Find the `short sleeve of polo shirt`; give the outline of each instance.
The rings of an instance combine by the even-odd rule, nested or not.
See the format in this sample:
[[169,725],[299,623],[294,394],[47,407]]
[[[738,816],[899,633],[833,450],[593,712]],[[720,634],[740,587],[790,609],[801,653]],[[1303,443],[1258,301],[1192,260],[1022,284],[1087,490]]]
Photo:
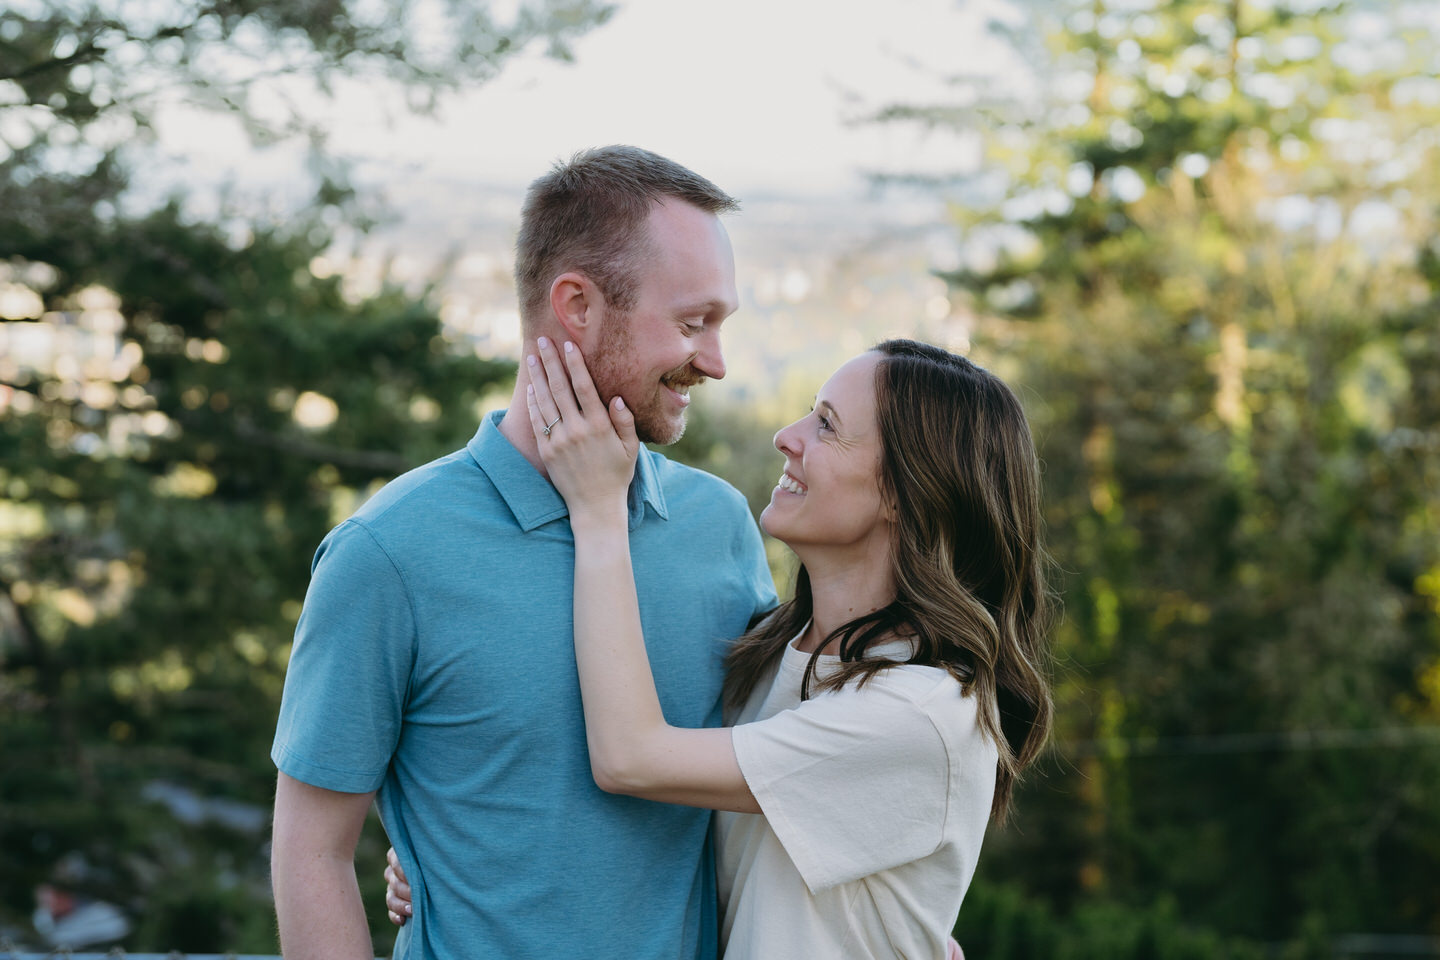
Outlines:
[[733,727],[732,740],[740,768],[772,829],[812,893],[926,857],[942,844],[949,796],[949,760],[945,743],[924,706],[913,696],[913,687],[880,675],[861,687],[824,693],[766,719]]
[[365,793],[380,788],[398,741],[414,656],[415,630],[410,597],[398,568],[364,524],[353,519],[333,529],[318,548],[287,671],[281,709],[271,756],[279,771],[305,783],[338,792]]

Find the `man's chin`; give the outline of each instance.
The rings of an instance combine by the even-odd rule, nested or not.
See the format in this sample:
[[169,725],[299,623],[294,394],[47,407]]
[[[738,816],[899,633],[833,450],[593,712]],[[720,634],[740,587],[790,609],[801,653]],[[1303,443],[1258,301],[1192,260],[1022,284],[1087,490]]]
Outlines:
[[686,419],[683,414],[677,418],[672,419],[661,417],[653,417],[637,418],[636,429],[638,439],[644,443],[665,446],[673,444],[682,438],[686,425]]

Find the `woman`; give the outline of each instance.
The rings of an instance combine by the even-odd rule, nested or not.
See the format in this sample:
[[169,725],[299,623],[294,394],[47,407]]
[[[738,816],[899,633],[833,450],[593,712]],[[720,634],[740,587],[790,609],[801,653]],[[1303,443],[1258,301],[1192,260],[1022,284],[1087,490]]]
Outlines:
[[1016,779],[1044,744],[1051,719],[1038,467],[1028,426],[1015,396],[998,378],[957,355],[912,341],[890,340],[844,364],[821,389],[812,412],[775,435],[786,467],[759,522],[800,558],[795,595],[732,647],[727,666],[728,729],[670,728],[661,713],[644,647],[629,556],[625,498],[638,449],[632,418],[618,397],[607,407],[598,397],[577,350],[543,347],[530,396],[530,417],[550,478],[567,502],[575,541],[575,641],[593,775],[602,790],[716,810],[725,960],[784,957],[940,957],[975,866],[988,819],[1004,819]]

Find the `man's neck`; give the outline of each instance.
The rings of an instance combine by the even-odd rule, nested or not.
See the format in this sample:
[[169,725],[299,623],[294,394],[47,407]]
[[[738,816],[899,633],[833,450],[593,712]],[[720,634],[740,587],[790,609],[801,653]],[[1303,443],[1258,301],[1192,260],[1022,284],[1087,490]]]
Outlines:
[[541,458],[530,420],[527,392],[529,381],[527,366],[523,358],[534,351],[534,343],[528,340],[524,345],[515,388],[505,414],[498,425],[499,431],[511,444],[540,474],[548,479],[548,472]]

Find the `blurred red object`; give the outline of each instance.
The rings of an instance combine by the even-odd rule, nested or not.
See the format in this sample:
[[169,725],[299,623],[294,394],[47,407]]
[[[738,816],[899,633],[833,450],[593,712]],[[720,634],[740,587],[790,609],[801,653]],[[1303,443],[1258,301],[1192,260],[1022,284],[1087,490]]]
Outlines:
[[113,904],[78,896],[68,891],[45,883],[35,888],[37,906],[32,918],[35,928],[51,947],[69,949],[105,944],[120,940],[131,932],[131,924],[120,909]]

